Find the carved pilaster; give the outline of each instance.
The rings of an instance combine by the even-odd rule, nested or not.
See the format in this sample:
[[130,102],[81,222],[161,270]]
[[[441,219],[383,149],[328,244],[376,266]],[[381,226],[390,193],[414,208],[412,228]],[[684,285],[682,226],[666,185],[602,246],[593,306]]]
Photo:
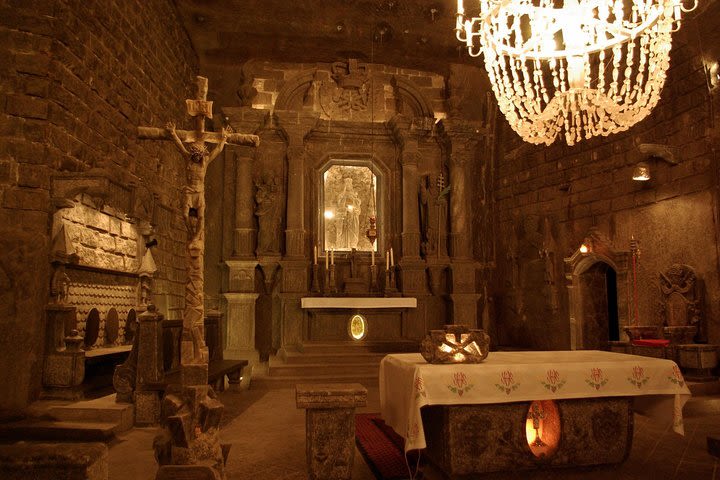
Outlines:
[[429,130],[425,126],[427,122],[421,121],[417,122],[400,114],[392,118],[389,125],[393,132],[397,143],[402,147],[401,161],[402,167],[402,191],[403,195],[402,204],[402,257],[412,261],[418,259],[420,254],[420,237],[419,214],[417,197],[419,185],[418,164],[418,144],[421,137],[427,134]]
[[470,328],[478,328],[477,313],[477,306],[478,300],[483,296],[479,294],[463,293],[459,294],[454,293],[449,295],[452,307],[452,323],[458,325],[464,325]]
[[469,174],[468,170],[476,153],[476,149],[481,138],[481,125],[472,122],[452,120],[443,120],[443,127],[450,149],[449,161],[450,179],[450,221],[451,225],[450,242],[450,253],[452,258],[472,258],[472,245],[471,241],[472,229],[472,211],[470,207],[470,194],[468,182]]
[[258,261],[226,260],[226,264],[228,268],[228,292],[254,292],[255,288],[255,274]]
[[304,229],[304,211],[305,195],[304,191],[305,153],[305,138],[315,126],[319,117],[319,113],[310,113],[293,111],[277,110],[275,114],[278,124],[285,136],[288,144],[287,150],[288,172],[287,200],[286,221],[286,257],[293,258],[303,258],[305,254]]
[[[235,212],[233,236],[233,255],[243,257],[254,256],[255,251],[256,233],[253,220],[254,208],[252,177],[252,166],[257,148],[252,146],[236,146],[229,148],[229,155],[234,155],[235,181]],[[255,109],[248,107],[223,107],[222,112],[228,124],[236,131],[257,133],[267,119],[268,111]]]

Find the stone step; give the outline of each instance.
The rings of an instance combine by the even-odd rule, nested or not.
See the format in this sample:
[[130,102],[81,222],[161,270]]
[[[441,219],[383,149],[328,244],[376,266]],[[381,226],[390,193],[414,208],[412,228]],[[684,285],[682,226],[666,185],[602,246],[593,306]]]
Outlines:
[[287,364],[334,364],[343,363],[347,364],[366,363],[375,363],[379,364],[386,354],[382,353],[363,352],[339,353],[311,353],[287,352],[284,359]]
[[319,354],[361,352],[383,354],[394,353],[419,352],[419,342],[407,340],[400,340],[398,341],[360,341],[356,342],[352,341],[322,342],[306,342],[300,345],[298,349],[301,353],[314,354]]
[[378,375],[363,375],[345,374],[343,375],[313,375],[291,376],[281,376],[253,375],[249,388],[258,390],[291,388],[298,384],[304,384],[309,383],[313,384],[328,383],[359,383],[368,388],[378,388]]
[[116,423],[100,422],[82,422],[60,421],[33,419],[27,419],[19,421],[0,425],[0,439],[15,441],[32,440],[51,441],[110,442],[115,436]]
[[269,376],[273,377],[280,376],[299,376],[322,375],[343,375],[348,374],[364,376],[374,376],[377,378],[379,371],[379,362],[365,363],[339,363],[335,364],[323,363],[289,364],[278,362],[276,363],[271,359],[268,371]]
[[126,403],[115,403],[116,394],[112,394],[96,399],[75,402],[67,405],[59,405],[53,406],[47,409],[47,414],[53,418],[60,421],[79,422],[102,423],[114,423],[116,426],[114,430],[117,433],[129,430],[133,427],[134,421],[134,405]]
[[693,396],[694,397],[703,396],[720,395],[720,381],[716,380],[715,381],[699,382],[687,381],[688,388],[689,388]]

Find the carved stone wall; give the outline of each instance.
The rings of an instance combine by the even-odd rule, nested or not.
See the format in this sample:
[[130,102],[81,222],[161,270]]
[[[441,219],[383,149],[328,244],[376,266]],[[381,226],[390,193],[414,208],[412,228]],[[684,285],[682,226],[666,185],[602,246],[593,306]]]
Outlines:
[[[47,1],[33,0],[12,6],[0,18],[0,35],[5,39],[0,47],[5,69],[0,78],[0,222],[6,230],[1,236],[9,242],[0,249],[1,282],[9,284],[8,298],[20,299],[2,315],[4,330],[11,333],[1,339],[0,383],[13,386],[0,392],[0,408],[20,409],[35,397],[40,388],[44,307],[47,302],[50,280],[49,250],[51,233],[51,178],[58,173],[81,173],[101,169],[128,188],[132,182],[145,188],[144,199],[158,197],[157,217],[148,219],[156,224],[158,243],[156,259],[159,269],[156,290],[171,303],[182,296],[184,275],[173,265],[182,265],[183,243],[181,218],[177,211],[184,168],[171,145],[141,144],[134,137],[135,128],[144,121],[183,118],[184,104],[176,99],[188,97],[198,61],[172,2],[163,0],[149,4],[115,0],[93,4],[79,4],[65,0]],[[148,201],[137,199],[137,211],[147,213]],[[29,258],[42,260],[44,267]]]

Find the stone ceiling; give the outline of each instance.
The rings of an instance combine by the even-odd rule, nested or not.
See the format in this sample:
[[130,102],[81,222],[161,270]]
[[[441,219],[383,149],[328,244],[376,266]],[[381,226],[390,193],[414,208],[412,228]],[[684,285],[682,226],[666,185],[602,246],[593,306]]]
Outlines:
[[241,64],[251,58],[299,63],[332,62],[353,57],[364,61],[437,72],[441,74],[447,73],[449,63],[461,63],[482,66],[481,60],[470,58],[455,37],[454,29],[456,1],[450,0],[176,0],[179,11],[203,66]]

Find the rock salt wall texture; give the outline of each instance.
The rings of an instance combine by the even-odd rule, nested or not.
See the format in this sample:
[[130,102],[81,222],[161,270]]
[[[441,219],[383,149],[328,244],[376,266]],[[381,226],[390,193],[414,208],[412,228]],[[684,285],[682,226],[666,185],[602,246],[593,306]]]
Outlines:
[[137,125],[163,126],[170,119],[187,128],[184,99],[192,95],[198,60],[171,0],[151,2],[111,0],[91,3],[69,0],[0,1],[0,54],[5,68],[0,69],[0,292],[0,324],[4,333],[0,340],[0,384],[13,387],[0,389],[0,409],[20,409],[34,398],[40,386],[44,309],[47,300],[50,274],[49,249],[52,212],[51,177],[57,172],[80,172],[99,167],[120,172],[148,188],[157,199],[153,221],[159,245],[153,251],[159,269],[155,289],[157,301],[171,319],[180,317],[184,276],[184,228],[179,209],[184,172],[183,162],[171,144],[137,140]]

